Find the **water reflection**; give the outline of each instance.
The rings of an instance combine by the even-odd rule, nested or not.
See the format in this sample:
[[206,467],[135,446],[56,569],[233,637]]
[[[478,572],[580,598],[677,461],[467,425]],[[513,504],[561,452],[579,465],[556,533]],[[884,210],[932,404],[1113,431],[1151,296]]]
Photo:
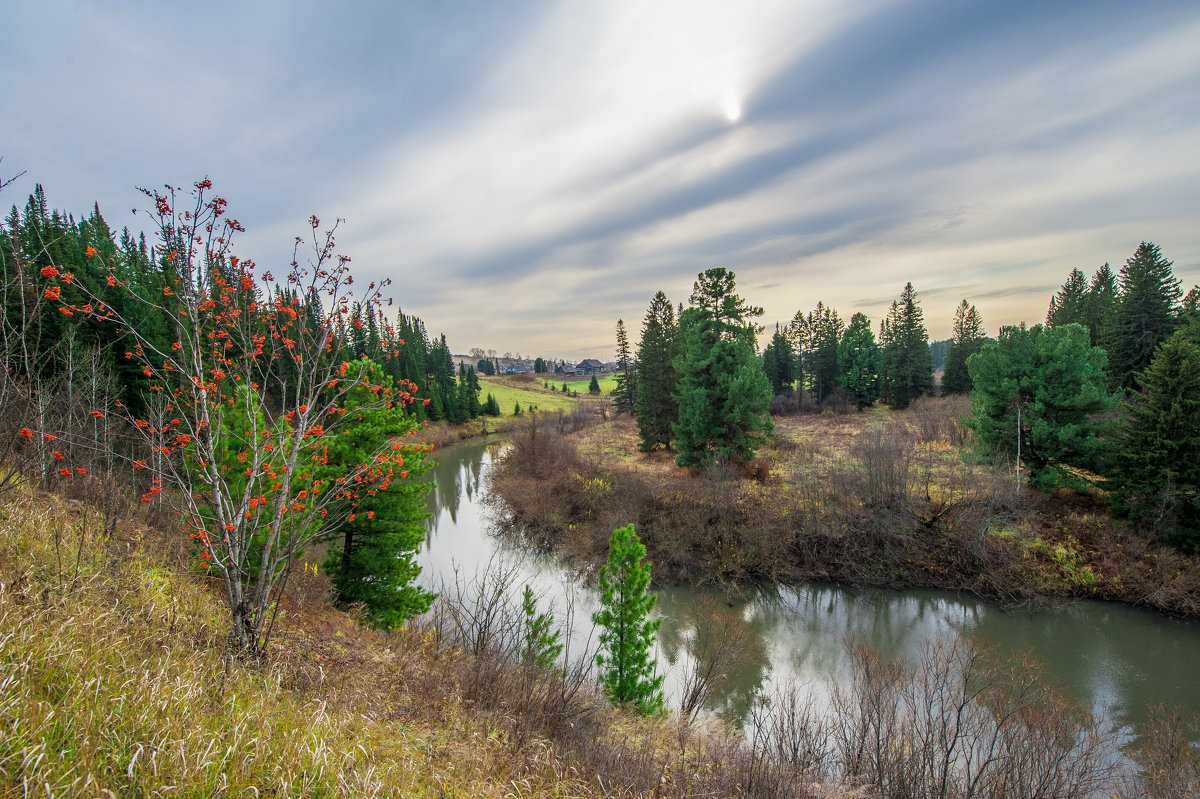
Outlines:
[[[1193,664],[1200,662],[1200,626],[1125,606],[1084,601],[1034,612],[1006,612],[966,596],[930,591],[899,592],[820,585],[789,587],[765,585],[726,591],[719,588],[660,587],[657,611],[663,619],[658,652],[669,700],[678,704],[683,677],[692,662],[718,639],[736,642],[739,657],[724,672],[726,678],[710,698],[705,708],[740,723],[758,692],[769,692],[788,680],[799,680],[822,697],[850,671],[845,642],[866,641],[889,658],[915,659],[926,642],[959,633],[981,636],[1006,660],[1027,652],[1044,665],[1046,678],[1070,691],[1086,706],[1134,724],[1145,720],[1149,706],[1158,703],[1200,713],[1200,683],[1193,679]],[[423,584],[434,587],[445,575],[473,573],[494,557],[517,569],[518,577],[560,610],[571,596],[585,628],[597,601],[594,590],[578,584],[552,555],[532,552],[489,533],[491,519],[480,501],[496,448],[477,441],[437,450],[427,543],[420,557]]]

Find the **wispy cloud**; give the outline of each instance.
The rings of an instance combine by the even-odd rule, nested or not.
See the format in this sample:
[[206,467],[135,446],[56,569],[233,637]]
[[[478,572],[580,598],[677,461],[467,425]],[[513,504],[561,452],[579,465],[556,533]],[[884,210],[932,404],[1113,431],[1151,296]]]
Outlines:
[[398,301],[463,350],[473,346],[574,357],[609,354],[618,316],[635,329],[654,290],[685,300],[697,272],[717,264],[736,271],[742,291],[780,321],[823,300],[847,316],[861,310],[877,320],[908,279],[918,287],[933,336],[947,334],[954,305],[964,297],[978,305],[988,326],[1042,318],[1050,294],[1070,269],[1121,263],[1143,239],[1158,241],[1188,284],[1200,280],[1200,197],[1194,189],[1200,176],[1200,12],[1193,4],[869,2],[644,3],[627,0],[590,4],[545,1],[448,7],[443,4],[214,4],[206,16],[169,6],[37,4],[6,12],[14,37],[0,58],[8,74],[29,75],[0,87],[0,156],[46,184],[53,203],[81,211],[97,199],[115,225],[130,221],[118,211],[138,202],[130,187],[212,175],[252,232],[243,242],[262,263],[287,255],[291,235],[309,212],[348,219],[340,239],[365,277],[392,276]]

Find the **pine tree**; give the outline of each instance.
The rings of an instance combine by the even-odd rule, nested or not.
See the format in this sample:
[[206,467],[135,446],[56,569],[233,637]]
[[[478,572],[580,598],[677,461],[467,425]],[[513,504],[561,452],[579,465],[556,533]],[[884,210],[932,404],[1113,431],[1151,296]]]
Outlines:
[[588,392],[593,395],[600,395],[601,390],[597,376],[593,374],[589,383]]
[[973,384],[973,419],[967,420],[984,455],[999,452],[1012,456],[1019,467],[1028,466],[1030,482],[1046,492],[1060,486],[1082,486],[1073,467],[1094,468],[1101,451],[1099,414],[1111,408],[1118,400],[1106,391],[1105,351],[1090,346],[1087,329],[1075,324],[1051,328],[1004,326],[996,343],[987,344],[967,361]]
[[602,690],[614,704],[632,703],[643,715],[662,713],[664,704],[662,689],[663,675],[654,675],[655,667],[652,652],[661,620],[651,620],[650,615],[657,597],[649,591],[651,572],[644,548],[631,525],[614,530],[610,540],[607,563],[599,571],[600,610],[593,614],[593,622],[600,627],[600,650],[596,657]]
[[[403,438],[416,430],[416,424],[400,407],[361,409],[369,392],[364,389],[349,393],[342,406],[348,414],[359,416],[327,449],[329,476],[343,475],[348,464],[359,463],[364,454],[376,450],[381,440],[394,439],[397,446],[407,446],[402,471],[357,507],[334,533],[335,541],[323,565],[333,584],[338,605],[362,604],[367,622],[382,629],[393,629],[403,624],[406,619],[427,611],[435,596],[414,583],[422,568],[414,562],[425,535],[425,498],[429,485],[417,481],[432,467],[422,448],[403,444]],[[366,372],[369,384],[379,385],[385,378],[382,367],[365,359],[350,363],[346,379],[355,381]]]
[[547,366],[545,360],[540,357],[536,357],[534,364],[534,372],[538,374],[542,374],[547,372]]
[[916,293],[910,281],[905,287],[899,300],[893,303],[888,316],[881,325],[880,343],[883,348],[881,393],[893,408],[904,409],[916,398],[931,393],[934,384],[932,362],[927,333],[923,321],[923,313],[916,300]]
[[628,413],[632,415],[635,411],[636,401],[636,368],[632,361],[632,356],[627,334],[623,320],[619,319],[616,326],[618,374],[616,378],[616,386],[613,392],[617,414]]
[[653,298],[643,321],[641,339],[637,353],[636,372],[635,413],[640,439],[639,449],[647,453],[660,445],[669,446],[671,439],[671,425],[677,419],[678,405],[675,398],[676,374],[673,363],[678,354],[678,331],[673,306],[663,292],[659,291]]
[[541,670],[551,669],[564,648],[559,631],[555,629],[553,617],[549,612],[539,612],[532,588],[527,584],[523,591],[522,602],[523,624],[524,630],[521,657],[523,663]]
[[1114,489],[1111,496],[1118,510],[1147,524],[1162,537],[1188,550],[1200,548],[1200,347],[1181,330],[1165,342],[1148,368],[1138,379],[1143,390],[1126,404],[1113,448],[1110,469]]
[[972,382],[967,367],[967,359],[981,349],[986,340],[980,318],[974,306],[969,306],[964,298],[956,310],[953,327],[953,336],[947,352],[941,385],[943,395],[968,394],[972,391]]
[[750,318],[761,315],[763,309],[750,306],[734,293],[734,274],[716,267],[699,275],[691,298],[693,304],[679,320],[685,350],[677,360],[679,416],[672,428],[678,453],[676,461],[681,466],[705,465],[734,458],[750,460],[774,427],[767,412],[772,390],[755,353],[754,326]]
[[848,327],[843,333],[838,345],[838,381],[860,411],[874,403],[880,396],[879,387],[882,353],[875,340],[868,317],[861,313],[855,313]]
[[1152,243],[1142,242],[1120,272],[1120,300],[1116,310],[1113,325],[1106,338],[1106,348],[1112,363],[1112,373],[1119,383],[1127,387],[1136,387],[1138,376],[1150,363],[1158,346],[1169,337],[1174,330],[1182,293],[1179,280],[1173,276],[1172,263],[1163,257],[1159,248]]

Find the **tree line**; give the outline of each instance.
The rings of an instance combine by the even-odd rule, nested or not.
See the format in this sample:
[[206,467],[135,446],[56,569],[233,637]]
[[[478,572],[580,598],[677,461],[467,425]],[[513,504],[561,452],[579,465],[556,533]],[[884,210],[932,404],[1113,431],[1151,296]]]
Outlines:
[[798,311],[787,326],[778,325],[759,355],[754,320],[763,313],[736,294],[734,273],[717,267],[698,275],[688,307],[674,306],[661,290],[654,296],[644,318],[637,350],[631,355],[623,320],[617,322],[617,359],[621,372],[614,398],[618,410],[635,416],[642,451],[673,447],[681,467],[750,459],[772,431],[771,414],[838,403],[864,409],[880,402],[901,410],[923,395],[971,395],[973,416],[968,420],[979,454],[1010,458],[1017,477],[1045,491],[1099,486],[1116,511],[1141,520],[1157,533],[1189,549],[1200,544],[1200,312],[1200,287],[1185,293],[1158,245],[1143,242],[1117,273],[1106,264],[1089,280],[1075,269],[1051,300],[1045,324],[1003,326],[995,339],[988,336],[978,310],[964,298],[955,310],[951,340],[941,343],[941,382],[935,380],[933,355],[916,289],[908,282],[876,328],[863,313],[855,313],[846,324],[837,310],[819,302],[811,312]]
[[432,597],[412,584],[418,569],[412,559],[423,538],[428,447],[411,440],[426,420],[465,421],[483,412],[475,370],[454,365],[444,336],[431,337],[418,317],[388,310],[381,283],[352,293],[348,260],[335,253],[334,230],[311,218],[309,239],[277,276],[234,254],[231,243],[242,227],[205,179],[187,190],[144,191],[155,236],[111,231],[96,205],[84,219],[50,208],[41,184],[6,216],[0,235],[0,337],[6,367],[0,375],[0,410],[8,434],[0,442],[6,463],[22,463],[4,477],[2,489],[26,474],[45,488],[57,488],[71,480],[110,480],[132,470],[132,486],[144,503],[163,504],[179,513],[201,568],[223,577],[236,640],[244,650],[260,650],[270,633],[272,603],[306,546],[321,538],[332,542],[325,563],[339,604],[363,604],[370,623],[390,628],[428,607]]

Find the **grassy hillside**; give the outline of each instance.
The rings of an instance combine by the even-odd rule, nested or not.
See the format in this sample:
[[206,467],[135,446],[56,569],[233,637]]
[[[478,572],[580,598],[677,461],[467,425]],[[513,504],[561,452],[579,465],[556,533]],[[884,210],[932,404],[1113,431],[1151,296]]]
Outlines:
[[[527,410],[532,404],[540,411],[572,410],[578,405],[578,401],[558,391],[552,391],[543,387],[543,380],[518,377],[492,377],[482,376],[480,395],[481,403],[490,392],[496,399],[504,416],[512,416],[515,404],[520,403],[523,410]],[[560,383],[551,383],[556,389],[562,387]],[[586,394],[586,384],[584,384],[582,394]]]
[[[581,797],[607,795],[781,795],[779,777],[762,782],[762,766],[747,758],[736,738],[698,735],[668,720],[645,720],[610,707],[590,685],[555,671],[532,672],[516,663],[497,632],[462,627],[465,596],[444,597],[429,616],[388,637],[359,627],[351,616],[326,606],[327,580],[303,563],[286,589],[270,649],[261,659],[235,659],[226,645],[228,618],[216,582],[198,571],[170,512],[148,513],[140,503],[105,531],[101,514],[83,501],[24,491],[0,503],[0,796],[346,796]],[[95,496],[114,496],[111,485],[71,486]],[[751,779],[773,787],[770,793],[738,790]]]

